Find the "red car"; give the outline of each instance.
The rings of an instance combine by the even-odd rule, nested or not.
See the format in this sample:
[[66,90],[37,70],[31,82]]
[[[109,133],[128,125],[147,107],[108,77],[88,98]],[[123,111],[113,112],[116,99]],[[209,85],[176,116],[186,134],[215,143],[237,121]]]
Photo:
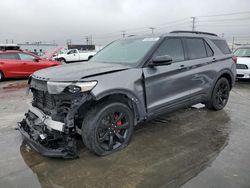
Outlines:
[[34,72],[41,69],[53,66],[61,65],[61,63],[57,61],[53,61],[44,59],[31,53],[22,51],[20,50],[2,50],[4,51],[0,51],[0,81],[4,79],[5,78],[12,78],[27,77],[31,75]]

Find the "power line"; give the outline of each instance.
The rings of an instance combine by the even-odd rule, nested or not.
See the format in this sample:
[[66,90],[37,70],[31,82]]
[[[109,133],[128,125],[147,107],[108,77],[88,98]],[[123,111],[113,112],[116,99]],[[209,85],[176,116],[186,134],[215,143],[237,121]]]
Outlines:
[[[183,19],[175,20],[159,24],[154,25],[150,27],[146,27],[130,28],[126,28],[126,30],[118,31],[116,31],[99,35],[94,35],[94,37],[98,39],[107,38],[112,38],[116,37],[119,38],[121,32],[122,32],[122,36],[123,38],[127,35],[138,33],[141,33],[146,34],[146,30],[149,29],[151,29],[151,33],[154,33],[155,28],[157,27],[157,31],[159,30],[163,30],[164,28],[168,28],[176,26],[182,26],[182,27],[188,23],[188,19],[191,19],[189,18],[181,18]],[[215,20],[213,20],[217,18],[215,17],[227,16],[242,15],[246,14],[250,14],[250,11],[246,11],[242,12],[237,12],[220,14],[208,15],[203,15],[199,16],[191,17],[192,28],[193,32],[197,27],[198,26],[203,26],[204,28],[204,25],[200,25],[196,23],[201,23],[207,25],[206,21],[207,22],[214,22],[219,24],[220,23],[226,22],[229,24],[230,20],[232,22],[238,20],[242,21],[245,20],[249,20],[250,18],[250,17],[238,18],[234,18]],[[209,17],[214,17],[214,19],[203,20],[202,18],[207,18]],[[197,20],[198,17],[198,22]]]
[[242,12],[236,12],[232,13],[218,14],[210,15],[206,15],[196,16],[199,17],[215,17],[224,16],[233,15],[246,14],[250,14],[250,11],[246,11]]
[[[183,22],[185,20],[187,21],[188,18],[182,18],[184,19],[173,20],[175,21],[166,22],[161,24],[157,24],[153,26],[150,27],[154,27],[156,28],[161,27],[166,25],[167,26],[171,24],[178,24],[179,22]],[[99,35],[93,35],[98,38],[100,37],[103,37],[109,35],[113,35],[118,34],[118,36],[121,31],[119,30],[116,31],[108,33],[106,33]],[[131,31],[129,32],[140,30],[145,30],[149,28],[149,27],[144,26],[146,27],[130,28],[126,28],[126,31]]]
[[250,18],[250,17],[246,17],[242,18],[230,19],[223,19],[209,20],[202,20],[198,22],[215,22],[228,21],[238,21],[238,20],[242,21],[249,20]]

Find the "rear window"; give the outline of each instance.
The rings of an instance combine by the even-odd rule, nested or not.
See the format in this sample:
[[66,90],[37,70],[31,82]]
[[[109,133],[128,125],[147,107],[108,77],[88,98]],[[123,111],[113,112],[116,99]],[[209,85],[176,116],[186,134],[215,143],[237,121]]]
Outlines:
[[234,51],[234,55],[238,56],[239,57],[250,57],[250,48],[239,48]]
[[197,59],[207,57],[207,53],[205,45],[203,39],[195,38],[187,38],[185,39],[188,50],[188,53],[189,59]]
[[19,60],[19,57],[17,53],[0,53],[0,59],[11,60]]
[[31,61],[35,59],[35,57],[29,54],[25,54],[21,53],[19,55],[21,60],[27,61]]
[[215,45],[220,49],[223,54],[230,54],[231,52],[231,51],[228,46],[225,40],[212,40]]

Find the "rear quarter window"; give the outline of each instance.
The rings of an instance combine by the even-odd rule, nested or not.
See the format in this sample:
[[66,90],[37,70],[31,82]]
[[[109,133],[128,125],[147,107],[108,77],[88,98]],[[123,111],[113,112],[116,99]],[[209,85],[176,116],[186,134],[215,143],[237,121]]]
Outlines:
[[220,49],[223,54],[228,54],[232,53],[225,40],[212,40],[213,43]]
[[11,60],[20,60],[20,59],[17,53],[0,53],[0,59]]

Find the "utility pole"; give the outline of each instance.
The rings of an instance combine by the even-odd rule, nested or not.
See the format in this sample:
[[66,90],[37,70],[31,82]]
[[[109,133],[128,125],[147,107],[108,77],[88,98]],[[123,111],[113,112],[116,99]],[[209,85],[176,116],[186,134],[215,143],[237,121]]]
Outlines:
[[92,45],[92,35],[89,36],[90,40],[90,45]]
[[148,28],[151,29],[151,34],[154,34],[154,30],[157,28],[151,27]]
[[88,45],[92,45],[92,35],[88,35],[90,36],[85,36],[86,44]]
[[125,35],[126,31],[125,30],[121,31],[122,33],[122,37],[125,38]]
[[88,46],[89,44],[89,36],[87,36],[85,37],[86,43]]
[[67,45],[71,45],[71,41],[72,43],[71,39],[67,39]]
[[234,45],[235,37],[233,37],[232,44],[232,52],[234,49]]
[[196,17],[191,17],[192,29],[192,31],[195,31],[195,29]]

